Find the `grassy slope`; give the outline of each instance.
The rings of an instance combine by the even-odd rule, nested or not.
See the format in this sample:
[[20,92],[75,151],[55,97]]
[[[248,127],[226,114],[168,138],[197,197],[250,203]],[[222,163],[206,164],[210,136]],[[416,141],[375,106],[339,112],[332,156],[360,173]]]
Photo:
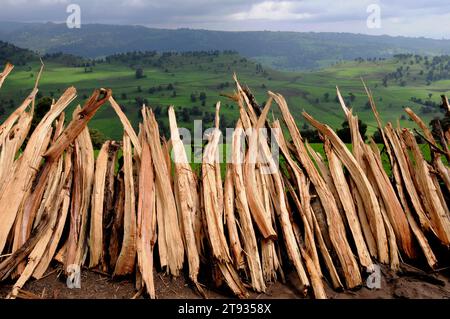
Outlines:
[[[151,106],[158,105],[174,105],[177,110],[198,106],[204,112],[214,112],[213,106],[218,99],[222,101],[222,114],[231,121],[236,119],[238,115],[237,107],[226,98],[220,96],[221,92],[232,93],[232,72],[236,71],[241,81],[250,87],[260,103],[265,101],[267,89],[285,94],[292,111],[300,126],[305,122],[300,115],[301,111],[305,110],[334,128],[340,127],[344,117],[339,105],[335,101],[335,86],[338,85],[345,96],[351,91],[356,97],[352,106],[362,120],[369,124],[369,133],[375,131],[375,122],[371,112],[365,106],[367,100],[359,77],[364,77],[374,93],[379,110],[384,120],[395,121],[403,114],[402,108],[407,105],[418,111],[421,106],[409,101],[410,97],[415,96],[426,100],[428,93],[433,93],[432,99],[438,103],[440,94],[449,93],[450,80],[441,80],[426,86],[423,77],[416,80],[409,79],[404,87],[391,82],[387,88],[381,86],[381,79],[386,73],[393,72],[402,62],[391,60],[372,62],[346,62],[316,72],[294,73],[280,72],[267,69],[265,74],[256,71],[255,64],[236,55],[220,55],[216,57],[190,57],[174,56],[158,67],[148,65],[144,67],[146,78],[135,79],[135,70],[125,63],[97,64],[93,73],[85,73],[83,68],[65,67],[59,64],[48,62],[39,87],[43,95],[53,94],[57,98],[68,85],[73,85],[78,89],[79,95],[78,103],[82,103],[84,98],[96,87],[111,87],[118,102],[126,107],[126,113],[135,126],[138,122],[138,107],[133,99],[137,96],[145,97]],[[37,72],[39,65],[31,64],[32,72],[27,67],[18,67],[8,79],[0,92],[0,102],[14,99],[16,105],[27,95],[34,84],[34,78],[29,75]],[[89,125],[98,129],[111,138],[120,139],[122,135],[122,128],[110,107],[104,106]],[[149,88],[161,85],[165,88],[170,82],[174,85],[177,96],[172,98],[172,91],[165,90],[151,94],[147,93]],[[190,97],[191,93],[198,93],[205,92],[207,96],[206,106],[202,107],[200,101],[191,102]],[[421,65],[411,66],[411,74],[419,73]],[[217,85],[229,81],[230,86],[220,90]],[[422,115],[427,122],[438,113]],[[195,117],[191,117],[189,123],[178,124],[190,128]],[[404,126],[411,126],[412,122],[405,120],[400,122]],[[329,101],[325,102],[323,96],[327,91],[330,95]],[[161,114],[160,120],[167,123],[167,115]],[[142,89],[141,94],[136,90],[139,85]],[[123,93],[127,94],[127,99],[121,99]],[[278,111],[274,107],[275,117]]]

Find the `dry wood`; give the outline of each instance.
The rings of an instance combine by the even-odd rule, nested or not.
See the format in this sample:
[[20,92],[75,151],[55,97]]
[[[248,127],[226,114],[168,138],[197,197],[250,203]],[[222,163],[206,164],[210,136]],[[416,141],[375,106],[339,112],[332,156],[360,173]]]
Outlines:
[[404,128],[402,135],[403,139],[408,147],[411,151],[414,158],[415,166],[413,169],[415,173],[414,174],[418,181],[416,189],[420,192],[425,207],[430,218],[431,223],[439,238],[445,246],[450,246],[450,220],[448,217],[448,207],[441,202],[438,193],[442,191],[434,185],[431,174],[415,139],[414,135]]
[[344,272],[347,285],[349,288],[361,285],[362,281],[358,266],[346,238],[344,226],[335,201],[333,196],[322,177],[320,176],[311,160],[307,155],[307,151],[304,145],[299,131],[292,116],[289,111],[285,99],[280,95],[270,93],[274,98],[279,106],[286,124],[293,140],[297,155],[301,163],[315,187],[325,211],[327,215],[327,222],[331,240]]
[[330,140],[336,153],[348,170],[358,189],[361,195],[364,199],[364,205],[370,221],[376,231],[375,236],[377,241],[378,255],[379,261],[386,264],[389,260],[387,238],[381,211],[378,201],[371,185],[361,167],[345,145],[331,128],[317,121],[304,111],[303,116],[315,127]]
[[[298,275],[301,283],[304,287],[306,291],[309,285],[309,281],[303,265],[299,248],[296,242],[292,224],[290,219],[290,215],[284,191],[284,186],[278,170],[274,169],[275,165],[271,156],[270,151],[267,146],[267,142],[263,141],[261,145],[261,150],[263,154],[263,162],[268,163],[271,168],[272,166],[271,174],[273,182],[268,185],[274,205],[278,215],[281,228],[284,236],[287,252],[290,259],[296,269]],[[256,125],[254,134],[258,134],[256,138],[260,138],[260,130],[265,123],[267,115],[271,105],[271,101],[269,100],[260,116]]]
[[167,262],[168,270],[172,275],[177,276],[183,265],[184,255],[184,250],[183,243],[175,200],[173,193],[170,191],[172,188],[170,181],[170,172],[168,171],[163,151],[160,142],[159,128],[154,115],[150,109],[144,119],[144,125],[148,130],[148,138],[151,142],[150,145],[155,174],[156,192],[157,199],[158,241],[162,240],[165,244],[167,249]]
[[[32,275],[47,250],[58,220],[58,216],[61,215],[61,205],[65,197],[64,193],[69,189],[72,179],[72,175],[66,172],[61,179],[58,186],[58,190],[55,195],[51,204],[46,210],[46,214],[48,214],[50,219],[50,227],[46,229],[46,231],[40,234],[40,238],[31,252],[29,256],[28,263],[20,277],[14,285],[12,290],[8,297],[9,298],[15,298],[20,290],[26,282]],[[57,161],[62,162],[62,157]]]
[[131,141],[126,132],[123,139],[124,174],[125,193],[124,208],[124,232],[122,246],[120,252],[114,271],[114,276],[121,276],[130,274],[134,271],[136,259],[136,213],[134,188],[132,152]]
[[239,236],[236,217],[235,214],[235,196],[233,182],[233,168],[231,164],[228,164],[226,173],[224,189],[224,209],[225,217],[228,233],[234,265],[236,269],[244,269],[245,265],[244,253]]
[[210,136],[209,141],[205,148],[202,166],[203,201],[206,224],[213,256],[221,263],[227,263],[231,262],[231,257],[229,253],[228,246],[223,229],[223,222],[217,186],[217,178],[215,165],[217,161],[218,151],[218,147],[221,136],[221,131],[217,128],[215,128]]
[[261,291],[265,285],[261,266],[261,262],[258,249],[255,231],[252,223],[251,216],[244,184],[243,171],[244,154],[243,153],[244,132],[242,128],[242,123],[239,119],[236,129],[233,134],[232,143],[232,157],[233,181],[235,189],[235,201],[240,223],[244,251],[250,273],[252,288],[257,291]]
[[[175,171],[174,178],[175,197],[181,222],[184,242],[188,260],[189,270],[189,278],[197,285],[197,277],[199,272],[200,262],[194,229],[194,221],[195,215],[199,209],[199,200],[196,188],[193,188],[192,182],[194,179],[192,169],[189,164],[184,146],[180,138],[180,134],[177,125],[174,109],[171,106],[168,111],[171,133],[171,139],[173,150],[172,154],[174,162]],[[220,174],[220,166],[219,171]]]
[[334,183],[344,209],[349,227],[351,231],[361,265],[367,268],[372,268],[372,261],[364,239],[361,227],[349,187],[346,181],[341,161],[338,158],[331,146],[328,140],[325,143],[325,149],[329,164],[329,169]]
[[118,151],[120,147],[119,143],[112,141],[109,148],[105,182],[105,193],[103,219],[103,257],[101,261],[103,271],[108,272],[109,266],[109,248],[111,236],[111,230],[114,220],[115,213],[114,208],[115,200],[115,181],[116,173],[115,173],[118,154]]
[[13,70],[14,66],[12,64],[8,63],[7,62],[2,73],[0,73],[0,88],[1,88],[6,78],[10,73]]
[[12,172],[13,176],[4,186],[4,190],[0,195],[0,205],[2,208],[2,222],[0,226],[0,253],[4,249],[7,237],[12,226],[25,195],[31,187],[31,184],[42,162],[42,156],[46,149],[50,139],[51,125],[53,122],[76,96],[74,88],[69,88],[61,97],[51,110],[46,115],[34,131],[28,142],[27,146],[22,155],[20,161],[16,166],[14,172]]
[[[58,246],[65,226],[70,205],[70,197],[71,193],[70,189],[71,185],[67,184],[60,191],[57,195],[63,198],[58,219],[56,223],[54,231],[48,245],[47,249],[41,259],[32,276],[37,279],[41,279],[44,275],[48,268],[56,252]],[[72,164],[71,152],[67,152],[64,159],[64,171],[61,178],[64,180],[73,181],[73,171]],[[60,199],[54,198],[53,200],[56,201]]]
[[389,122],[384,131],[387,139],[392,149],[392,152],[395,157],[406,190],[410,200],[417,215],[418,216],[420,225],[426,230],[431,230],[431,225],[430,221],[427,216],[422,205],[422,202],[418,194],[411,175],[408,164],[406,155],[401,145],[399,138],[392,127],[392,126]]
[[[256,127],[250,132],[248,152],[245,160],[244,169],[244,179],[248,202],[253,218],[263,237],[267,239],[276,239],[276,234],[271,223],[270,215],[266,210],[259,192],[255,191],[257,189],[256,172],[255,166],[257,161],[260,130],[260,128]],[[271,105],[271,101],[269,101],[266,107],[269,109]],[[263,125],[265,122],[265,118],[264,120]]]
[[416,238],[426,258],[427,262],[431,268],[435,267],[437,260],[426,238],[421,229],[415,220],[408,203],[404,189],[404,185],[400,169],[400,163],[403,163],[403,159],[399,161],[394,155],[394,150],[389,138],[390,135],[385,132],[378,112],[371,93],[363,81],[364,86],[369,99],[370,104],[378,125],[379,130],[383,139],[385,147],[391,163],[391,166],[397,192],[399,199],[402,205],[412,231]]
[[126,116],[122,110],[119,104],[115,101],[113,97],[111,97],[113,96],[109,97],[109,101],[114,110],[118,116],[121,122],[124,127],[125,131],[130,138],[133,145],[138,156],[139,158],[141,155],[142,149],[138,138],[131,124]]
[[[444,182],[448,190],[450,191],[450,172],[449,168],[444,165],[442,161],[441,155],[439,153],[435,152],[431,149],[433,164],[439,174],[439,175]],[[409,108],[405,108],[405,111],[410,117],[422,130],[427,140],[429,141],[437,148],[435,140],[432,133],[421,119]]]
[[90,254],[89,267],[94,268],[98,266],[103,257],[103,220],[104,206],[105,184],[109,149],[112,141],[106,141],[103,145],[98,155],[95,166],[95,173],[92,194],[92,205],[91,212],[90,233],[89,240]]
[[147,141],[142,136],[141,141],[142,150],[141,157],[141,163],[139,179],[138,216],[137,214],[137,252],[139,268],[142,275],[142,279],[144,283],[148,293],[152,299],[156,298],[153,276],[153,251],[156,240],[156,223],[155,190],[153,165],[151,156],[150,147]]
[[122,241],[123,233],[124,206],[125,197],[125,193],[124,176],[122,169],[118,174],[116,184],[114,210],[113,223],[111,229],[111,235],[110,239],[108,252],[110,257],[109,264],[110,269],[114,269],[119,255]]

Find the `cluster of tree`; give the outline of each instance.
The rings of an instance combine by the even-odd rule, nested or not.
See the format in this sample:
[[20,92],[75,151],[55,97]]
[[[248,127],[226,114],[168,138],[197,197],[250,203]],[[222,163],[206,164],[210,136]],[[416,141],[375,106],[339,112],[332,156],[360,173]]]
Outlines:
[[6,62],[10,62],[17,66],[24,66],[28,63],[39,60],[36,54],[28,50],[19,48],[11,44],[6,42],[0,41],[0,65],[3,66]]
[[383,61],[387,59],[384,57],[370,57],[366,58],[358,57],[353,60],[356,62],[361,63],[366,61],[369,62]]
[[50,61],[56,63],[62,64],[69,67],[75,67],[84,68],[88,70],[89,72],[90,68],[95,67],[96,63],[96,60],[92,60],[70,54],[59,52],[55,52],[57,53],[49,53],[45,54],[42,58],[44,62],[48,62]]
[[229,88],[230,87],[230,83],[228,81],[226,82],[220,83],[217,85],[217,89],[222,90],[226,88]]
[[428,99],[424,100],[420,98],[414,97],[414,96],[410,98],[410,101],[422,105],[420,112],[423,114],[427,114],[435,112],[439,109],[441,105],[431,100],[432,94],[433,93],[429,93],[428,95]]
[[144,75],[144,71],[142,67],[140,67],[136,69],[135,74],[136,79],[141,79],[147,77]]

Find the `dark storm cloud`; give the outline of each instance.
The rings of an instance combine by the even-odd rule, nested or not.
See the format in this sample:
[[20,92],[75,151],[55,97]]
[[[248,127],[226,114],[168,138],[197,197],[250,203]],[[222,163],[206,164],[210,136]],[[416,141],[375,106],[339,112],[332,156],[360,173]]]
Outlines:
[[[83,23],[138,24],[157,27],[177,28],[181,27],[232,30],[282,30],[305,31],[331,31],[416,36],[445,37],[450,38],[450,5],[448,0],[411,0],[407,1],[393,0],[348,0],[344,1],[332,0],[246,0],[126,0],[0,0],[0,20],[29,21],[52,21],[63,22],[67,18],[66,7],[71,3],[77,4],[81,7]],[[367,7],[371,4],[378,4],[381,9],[381,29],[368,29],[366,22],[368,16]]]

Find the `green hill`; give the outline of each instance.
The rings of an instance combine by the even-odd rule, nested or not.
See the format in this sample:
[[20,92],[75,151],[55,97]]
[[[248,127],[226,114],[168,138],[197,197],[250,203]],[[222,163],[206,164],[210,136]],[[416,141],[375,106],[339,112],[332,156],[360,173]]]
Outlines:
[[[236,72],[241,82],[249,86],[260,104],[265,102],[267,89],[284,94],[301,128],[306,126],[300,115],[301,110],[305,110],[335,128],[340,128],[345,116],[336,100],[335,86],[338,85],[347,102],[368,125],[369,135],[375,131],[375,122],[367,101],[360,78],[364,78],[373,91],[377,105],[384,120],[395,121],[399,119],[403,126],[411,126],[402,109],[405,105],[411,107],[428,121],[439,114],[440,94],[449,93],[450,81],[450,60],[449,56],[431,57],[400,55],[388,60],[371,59],[343,62],[319,71],[303,72],[283,72],[264,67],[234,52],[211,51],[178,53],[137,52],[110,56],[101,60],[85,60],[69,55],[49,55],[43,58],[46,65],[40,84],[40,96],[50,96],[56,98],[71,84],[78,88],[78,104],[87,98],[94,88],[109,87],[113,89],[113,94],[135,126],[139,122],[140,106],[144,103],[153,107],[163,128],[167,128],[166,109],[168,105],[175,105],[180,125],[192,129],[194,119],[204,119],[204,129],[212,124],[215,102],[222,101],[222,127],[233,127],[239,113],[237,107],[221,94],[234,92],[232,73]],[[24,65],[19,65],[6,81],[0,93],[0,120],[4,119],[27,95],[33,87],[39,64],[37,60],[31,59]],[[111,107],[103,107],[89,125],[98,129],[110,138],[121,139],[122,128]]]

